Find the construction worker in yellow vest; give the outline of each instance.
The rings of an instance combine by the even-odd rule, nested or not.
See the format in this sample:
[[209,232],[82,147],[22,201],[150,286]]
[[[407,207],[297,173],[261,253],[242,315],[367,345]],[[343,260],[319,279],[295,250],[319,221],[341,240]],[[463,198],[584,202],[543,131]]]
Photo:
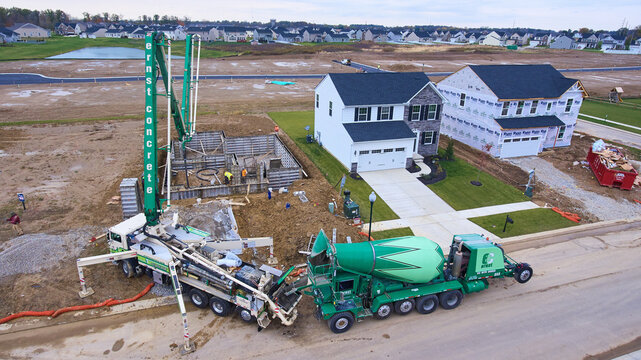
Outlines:
[[227,171],[226,170],[224,174],[225,180],[225,184],[229,184],[231,183],[233,178],[233,174],[231,172]]

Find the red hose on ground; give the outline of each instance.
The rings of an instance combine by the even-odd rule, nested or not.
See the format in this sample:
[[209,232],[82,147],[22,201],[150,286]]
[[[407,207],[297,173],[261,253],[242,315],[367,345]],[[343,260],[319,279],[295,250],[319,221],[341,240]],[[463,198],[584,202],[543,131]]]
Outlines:
[[148,293],[154,285],[153,281],[145,287],[145,289],[135,296],[131,298],[122,300],[115,300],[111,298],[99,303],[87,305],[81,305],[62,308],[57,310],[43,311],[26,311],[10,315],[4,318],[0,319],[0,324],[22,317],[29,316],[47,316],[56,317],[61,314],[71,311],[91,309],[107,306],[112,306],[132,302],[137,300]]
[[[366,237],[368,236],[368,234],[363,232],[358,232],[359,235],[362,235]],[[371,236],[370,235],[370,240],[372,241],[376,240]]]
[[553,207],[552,210],[558,213],[565,218],[574,222],[578,223],[580,222],[580,218],[578,215],[578,214],[567,212],[565,212],[561,210],[557,207]]

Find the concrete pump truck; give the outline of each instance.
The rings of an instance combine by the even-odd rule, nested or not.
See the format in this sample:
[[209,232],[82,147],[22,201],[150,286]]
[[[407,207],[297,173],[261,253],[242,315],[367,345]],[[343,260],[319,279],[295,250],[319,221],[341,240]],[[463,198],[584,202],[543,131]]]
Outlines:
[[[77,264],[82,290],[79,296],[86,297],[94,292],[86,286],[83,271],[84,266],[112,261],[118,264],[126,277],[149,275],[156,281],[172,285],[178,302],[183,321],[185,343],[180,352],[194,351],[194,346],[189,340],[185,307],[183,301],[183,293],[199,308],[210,308],[217,316],[227,316],[235,310],[244,321],[257,323],[260,329],[268,326],[272,319],[278,318],[284,325],[291,325],[297,317],[296,307],[302,296],[296,288],[284,281],[291,269],[285,273],[266,265],[257,267],[236,259],[226,259],[224,242],[214,241],[209,233],[181,224],[176,213],[171,220],[160,216],[170,205],[170,185],[171,118],[181,143],[188,142],[195,131],[199,67],[197,63],[195,79],[192,64],[195,41],[198,40],[198,58],[200,54],[200,38],[189,34],[186,39],[182,102],[182,107],[178,104],[172,88],[171,65],[171,41],[163,33],[149,32],[145,38],[145,97],[143,194],[144,198],[144,212],[111,227],[106,234],[110,254],[78,259]],[[158,148],[157,117],[157,104],[156,99],[158,95],[167,95],[168,126],[166,147]],[[158,150],[167,150],[166,170],[168,199],[161,199],[159,192],[158,165]],[[157,94],[157,77],[162,78],[167,94]],[[195,98],[191,97],[193,87],[191,83],[195,83]],[[169,51],[165,63],[165,47]],[[234,265],[222,260],[230,260]]]

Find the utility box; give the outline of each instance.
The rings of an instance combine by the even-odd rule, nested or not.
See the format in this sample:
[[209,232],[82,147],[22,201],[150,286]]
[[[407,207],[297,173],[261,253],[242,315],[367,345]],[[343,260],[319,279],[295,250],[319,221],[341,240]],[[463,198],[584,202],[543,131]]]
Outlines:
[[360,217],[360,210],[359,205],[351,200],[350,196],[351,192],[349,190],[345,190],[344,192],[345,198],[343,205],[344,212],[344,216],[349,219],[354,219],[352,218]]

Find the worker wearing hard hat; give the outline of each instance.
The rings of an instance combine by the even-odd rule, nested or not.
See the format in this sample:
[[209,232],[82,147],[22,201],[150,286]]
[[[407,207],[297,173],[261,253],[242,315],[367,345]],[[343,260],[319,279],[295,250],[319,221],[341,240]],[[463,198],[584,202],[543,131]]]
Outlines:
[[227,171],[226,170],[224,174],[225,180],[225,184],[229,184],[231,183],[233,178],[233,174],[231,172]]

